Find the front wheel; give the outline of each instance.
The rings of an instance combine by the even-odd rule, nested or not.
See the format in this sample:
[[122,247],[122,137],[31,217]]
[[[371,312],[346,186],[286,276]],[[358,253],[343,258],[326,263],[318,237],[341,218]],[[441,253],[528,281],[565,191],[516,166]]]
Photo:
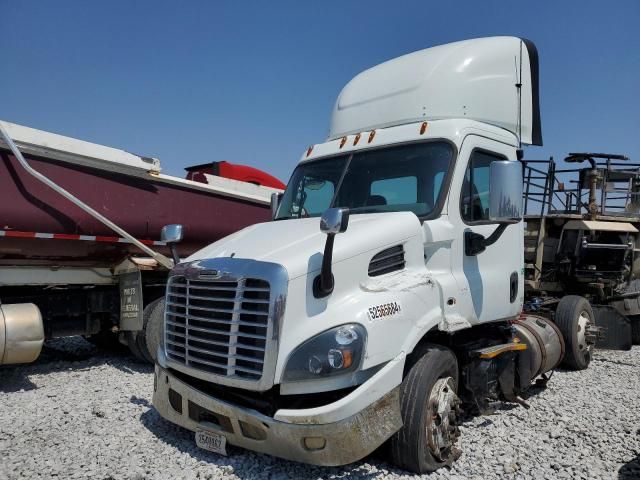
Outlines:
[[391,455],[394,463],[401,468],[420,474],[428,473],[449,465],[458,458],[460,453],[455,445],[459,436],[458,421],[460,410],[460,402],[456,394],[458,381],[458,367],[456,357],[449,349],[436,345],[427,345],[423,354],[412,367],[402,383],[400,392],[403,426],[391,439]]

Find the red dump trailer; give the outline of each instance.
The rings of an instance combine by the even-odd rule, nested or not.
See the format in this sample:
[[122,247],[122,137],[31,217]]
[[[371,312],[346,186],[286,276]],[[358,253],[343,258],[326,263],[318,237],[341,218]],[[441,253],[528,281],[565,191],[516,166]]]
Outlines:
[[[127,344],[137,356],[150,358],[145,341],[145,318],[153,308],[155,300],[163,295],[167,273],[173,264],[172,255],[184,258],[199,249],[248,225],[269,220],[271,196],[285,187],[278,179],[255,168],[223,162],[187,167],[187,179],[162,174],[159,160],[129,153],[124,151],[18,125],[0,121],[0,364],[29,362],[38,357],[44,339],[79,334],[99,343],[119,341]],[[183,225],[182,239],[173,249],[160,237],[163,227],[169,224]]]

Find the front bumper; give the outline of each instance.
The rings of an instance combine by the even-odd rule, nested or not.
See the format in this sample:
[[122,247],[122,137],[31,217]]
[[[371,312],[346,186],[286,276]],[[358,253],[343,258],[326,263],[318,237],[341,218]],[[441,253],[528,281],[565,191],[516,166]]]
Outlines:
[[156,365],[153,404],[162,417],[189,430],[208,430],[224,435],[229,444],[295,461],[325,466],[343,465],[357,461],[372,452],[402,426],[399,401],[399,387],[396,387],[353,415],[333,423],[322,423],[322,415],[303,416],[304,411],[298,411],[297,424],[279,421],[251,409],[236,406],[208,395],[179,380],[168,370]]

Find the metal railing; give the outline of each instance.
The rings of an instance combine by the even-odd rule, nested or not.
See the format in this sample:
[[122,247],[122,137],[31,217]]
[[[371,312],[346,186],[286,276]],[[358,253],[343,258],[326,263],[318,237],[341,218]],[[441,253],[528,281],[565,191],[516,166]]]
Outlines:
[[[543,216],[549,214],[564,214],[622,216],[640,216],[640,164],[614,161],[625,157],[616,155],[590,154],[599,155],[600,161],[593,159],[591,165],[580,168],[558,168],[552,156],[549,160],[523,160],[523,205],[525,214],[530,215]],[[590,183],[592,174],[596,176],[593,191]],[[570,154],[575,156],[589,154]]]
[[579,215],[586,218],[595,219],[603,216],[614,217],[634,217],[640,221],[640,164],[622,163],[614,160],[627,160],[625,156],[602,154],[571,154],[564,161],[568,163],[580,162],[588,162],[583,168],[559,168],[552,157],[547,160],[523,160],[523,212],[528,215],[526,237],[536,237],[532,254],[533,263],[526,264],[534,268],[531,279],[538,281],[542,272],[540,250],[545,230],[544,217],[551,214],[568,215]]

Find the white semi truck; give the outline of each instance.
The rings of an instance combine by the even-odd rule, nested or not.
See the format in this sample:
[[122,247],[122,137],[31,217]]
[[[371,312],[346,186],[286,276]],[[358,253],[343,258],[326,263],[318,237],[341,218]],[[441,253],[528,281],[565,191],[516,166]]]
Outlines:
[[[321,465],[340,465],[359,460],[386,442],[394,464],[421,474],[452,463],[460,453],[456,446],[461,403],[484,413],[495,399],[522,402],[521,393],[559,364],[565,354],[563,335],[576,345],[580,327],[562,330],[547,319],[523,314],[524,284],[521,145],[541,145],[537,52],[533,43],[511,36],[464,41],[430,48],[394,59],[358,74],[344,87],[335,104],[328,141],[307,148],[282,197],[275,200],[274,221],[248,227],[195,253],[173,269],[167,287],[163,344],[158,347],[153,404],[163,418],[194,431],[199,446],[224,454],[227,443],[284,458]],[[564,313],[580,319],[579,302],[575,312]]]

